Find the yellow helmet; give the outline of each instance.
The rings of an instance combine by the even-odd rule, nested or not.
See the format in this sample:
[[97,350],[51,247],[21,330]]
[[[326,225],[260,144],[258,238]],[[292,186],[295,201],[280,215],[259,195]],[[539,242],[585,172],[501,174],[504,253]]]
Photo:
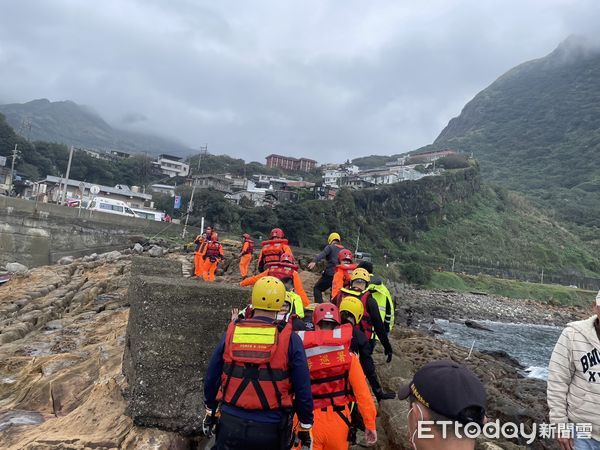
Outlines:
[[366,269],[362,268],[359,267],[354,270],[351,275],[351,283],[356,280],[362,280],[366,282],[368,284],[370,281],[370,274]]
[[349,296],[345,296],[342,300],[339,307],[340,313],[344,311],[348,312],[353,315],[355,319],[357,324],[360,322],[364,314],[364,308],[363,304],[360,300],[355,297]]
[[341,242],[341,238],[339,234],[340,233],[334,232],[330,234],[328,238],[328,244],[330,244],[335,240],[337,240]]
[[259,279],[255,284],[252,291],[252,306],[254,309],[271,311],[279,311],[283,305],[286,297],[286,290],[284,285],[278,278],[270,276],[266,276]]

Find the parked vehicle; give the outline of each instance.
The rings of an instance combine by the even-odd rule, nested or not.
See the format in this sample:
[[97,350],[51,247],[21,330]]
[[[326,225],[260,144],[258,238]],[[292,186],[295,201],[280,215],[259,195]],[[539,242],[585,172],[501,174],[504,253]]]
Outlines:
[[123,201],[115,200],[103,197],[94,197],[86,209],[88,210],[104,212],[107,213],[128,216],[131,217],[137,217],[133,210]]
[[162,221],[164,217],[164,213],[160,211],[154,210],[149,210],[137,208],[131,208],[134,213],[135,213],[137,217],[156,221]]
[[355,259],[359,261],[365,261],[372,262],[372,256],[370,253],[364,252],[356,252],[355,255]]

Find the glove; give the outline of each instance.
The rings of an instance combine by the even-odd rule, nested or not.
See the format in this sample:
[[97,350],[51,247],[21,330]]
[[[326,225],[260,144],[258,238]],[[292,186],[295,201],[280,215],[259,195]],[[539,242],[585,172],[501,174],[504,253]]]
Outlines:
[[311,448],[311,444],[312,440],[311,438],[310,429],[302,428],[301,427],[297,433],[297,437],[296,440],[301,444],[301,448]]
[[384,353],[387,357],[386,362],[389,363],[391,362],[393,354],[393,350],[391,346],[384,350]]
[[207,408],[205,414],[202,424],[202,428],[203,434],[207,437],[211,437],[219,419],[219,414],[215,411],[211,409]]

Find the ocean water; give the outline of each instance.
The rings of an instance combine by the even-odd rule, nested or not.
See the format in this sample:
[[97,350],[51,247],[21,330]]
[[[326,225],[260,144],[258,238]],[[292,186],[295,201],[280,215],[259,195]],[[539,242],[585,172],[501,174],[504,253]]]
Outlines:
[[469,349],[473,345],[474,350],[504,351],[517,360],[527,368],[528,376],[534,378],[547,379],[547,367],[554,347],[563,328],[554,326],[508,323],[488,321],[477,321],[482,325],[494,331],[491,332],[469,328],[461,323],[450,322],[446,320],[439,319],[435,321],[445,332],[441,337]]

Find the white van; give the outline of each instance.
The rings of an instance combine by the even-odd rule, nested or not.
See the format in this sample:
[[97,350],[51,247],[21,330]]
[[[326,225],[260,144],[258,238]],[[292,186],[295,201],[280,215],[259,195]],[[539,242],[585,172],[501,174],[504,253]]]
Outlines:
[[156,210],[150,210],[135,208],[131,208],[134,213],[135,213],[137,217],[156,221],[162,221],[164,217],[164,213]]
[[93,211],[98,211],[113,214],[128,216],[133,217],[137,217],[133,211],[125,202],[117,200],[101,197],[94,197],[86,209]]

